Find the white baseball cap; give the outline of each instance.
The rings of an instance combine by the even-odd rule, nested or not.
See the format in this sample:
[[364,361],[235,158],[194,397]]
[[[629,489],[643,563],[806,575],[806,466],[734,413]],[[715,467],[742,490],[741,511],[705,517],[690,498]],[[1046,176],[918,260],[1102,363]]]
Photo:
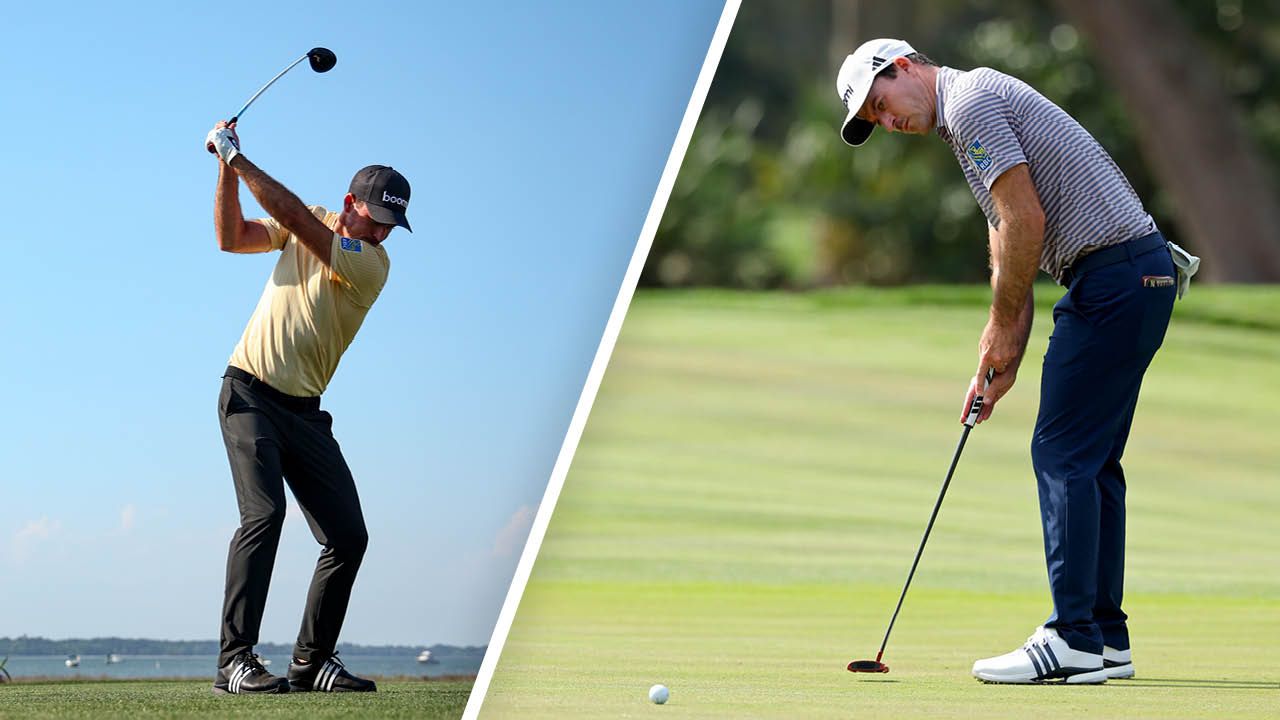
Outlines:
[[876,125],[856,117],[866,99],[875,77],[897,59],[917,52],[907,43],[898,39],[881,38],[865,42],[852,54],[847,56],[840,69],[837,79],[836,93],[849,111],[841,129],[841,137],[848,144],[855,147],[864,144],[874,129]]

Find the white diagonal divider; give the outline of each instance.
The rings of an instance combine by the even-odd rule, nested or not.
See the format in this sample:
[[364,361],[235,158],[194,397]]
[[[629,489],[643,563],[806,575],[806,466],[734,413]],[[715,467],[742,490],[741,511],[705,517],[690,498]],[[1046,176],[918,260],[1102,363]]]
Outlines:
[[649,210],[557,459],[522,553],[463,715],[463,720],[475,720],[478,716],[553,513],[593,404],[662,217],[742,0],[727,0],[710,44]]

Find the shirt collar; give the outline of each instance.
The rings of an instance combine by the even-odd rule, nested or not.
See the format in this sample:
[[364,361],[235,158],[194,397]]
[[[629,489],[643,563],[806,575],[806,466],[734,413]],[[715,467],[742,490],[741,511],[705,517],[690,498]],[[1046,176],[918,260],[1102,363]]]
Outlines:
[[945,106],[947,93],[957,73],[949,67],[940,67],[936,75],[935,88],[936,92],[935,121],[935,131],[941,131],[946,129]]

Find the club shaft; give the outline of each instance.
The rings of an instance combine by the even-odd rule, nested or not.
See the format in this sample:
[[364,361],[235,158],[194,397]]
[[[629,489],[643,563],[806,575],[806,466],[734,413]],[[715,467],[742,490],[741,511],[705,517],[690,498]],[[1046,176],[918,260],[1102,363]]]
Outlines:
[[308,58],[308,54],[303,55],[285,68],[270,80],[256,92],[232,118],[229,122],[235,122],[262,93],[281,77],[294,67]]
[[908,589],[923,553],[924,548],[940,509],[942,502],[959,460],[962,451],[972,426],[966,423],[963,431],[922,538],[905,583],[877,656],[878,663],[887,646],[887,642],[906,595]]

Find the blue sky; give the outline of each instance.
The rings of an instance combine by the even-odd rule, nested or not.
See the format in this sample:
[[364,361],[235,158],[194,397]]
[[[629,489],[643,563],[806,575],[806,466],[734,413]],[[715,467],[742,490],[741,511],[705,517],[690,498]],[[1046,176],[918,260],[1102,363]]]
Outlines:
[[[0,66],[10,69],[0,123],[0,191],[7,200],[8,311],[1,316],[4,413],[0,415],[0,636],[216,638],[227,543],[239,519],[215,412],[220,375],[277,257],[219,254],[211,228],[216,162],[201,146],[209,126],[233,113],[266,80],[314,45],[334,49],[339,64],[325,76],[299,66],[259,99],[240,123],[244,153],[308,202],[338,207],[354,170],[369,163],[393,164],[412,181],[411,234],[398,229],[385,244],[393,263],[388,282],[323,400],[358,482],[371,541],[342,638],[355,643],[480,644],[487,642],[719,16],[718,0],[514,3],[386,2],[363,6],[332,2],[272,3],[244,6],[159,3],[24,5],[8,9]],[[292,641],[318,549],[300,514],[290,509],[261,635],[264,641]],[[247,217],[262,214],[246,190],[241,191]]]

